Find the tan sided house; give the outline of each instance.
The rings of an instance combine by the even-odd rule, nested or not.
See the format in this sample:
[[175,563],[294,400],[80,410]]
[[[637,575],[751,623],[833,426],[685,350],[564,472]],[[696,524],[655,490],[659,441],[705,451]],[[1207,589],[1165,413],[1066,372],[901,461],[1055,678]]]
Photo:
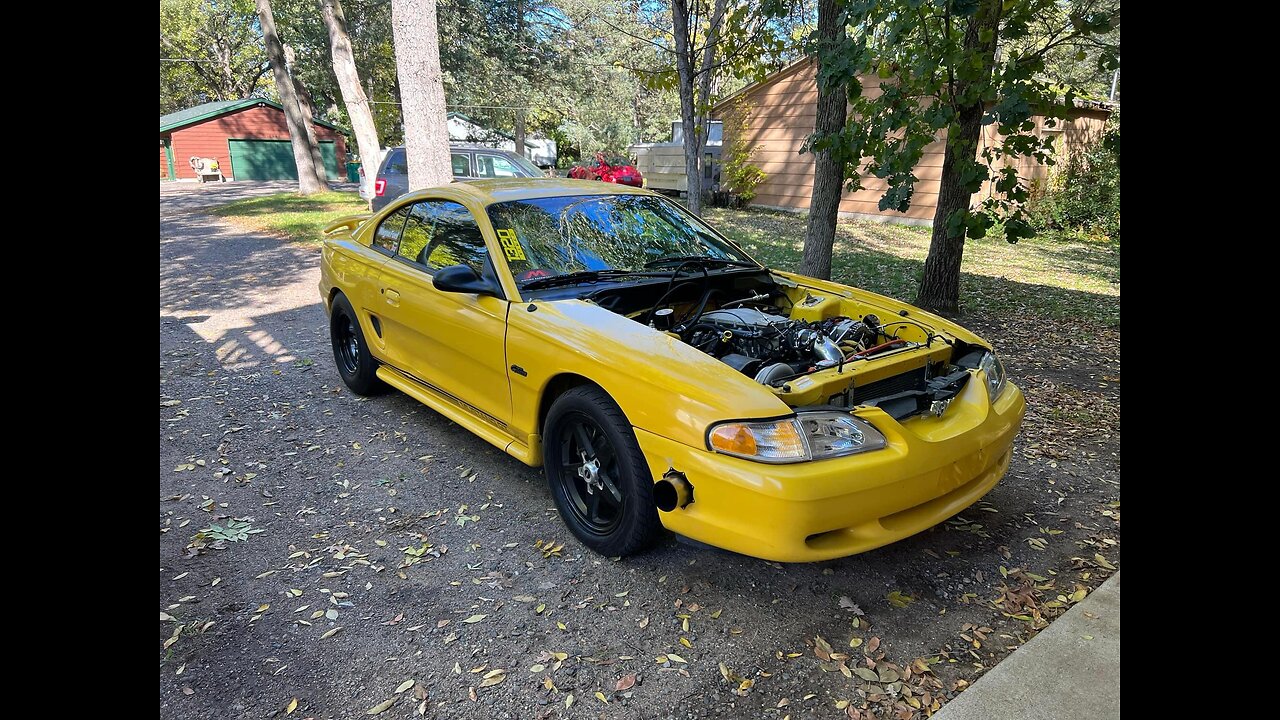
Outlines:
[[[724,99],[712,108],[713,117],[727,119],[736,112],[748,112],[745,137],[734,137],[735,122],[725,122],[725,144],[744,142],[756,149],[751,159],[766,175],[756,192],[752,205],[785,210],[807,210],[810,203],[814,171],[814,155],[799,151],[815,126],[817,91],[814,61],[806,57]],[[906,214],[877,208],[886,187],[885,181],[871,176],[864,176],[862,189],[855,193],[844,193],[840,205],[841,216],[924,225],[932,224],[945,146],[945,130],[936,141],[925,148],[923,159],[915,169],[917,181],[912,202]],[[1056,127],[1046,127],[1045,118],[1036,115],[1036,133],[1042,137],[1057,135],[1059,158],[1072,149],[1084,147],[1100,139],[1111,108],[1101,103],[1079,103],[1066,121],[1058,121]],[[1049,168],[1024,157],[1019,161],[1019,174],[1028,179],[1044,179]],[[874,96],[880,93],[878,76],[863,76],[864,93]],[[994,125],[984,126],[982,142],[990,146],[1001,142]],[[975,203],[988,196],[989,187],[974,196]]]

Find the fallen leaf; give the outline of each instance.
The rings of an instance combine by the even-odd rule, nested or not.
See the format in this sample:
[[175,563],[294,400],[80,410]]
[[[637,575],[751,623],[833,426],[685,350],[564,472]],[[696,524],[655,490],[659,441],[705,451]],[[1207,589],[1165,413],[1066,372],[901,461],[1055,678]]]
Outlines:
[[833,648],[825,639],[820,636],[815,636],[814,651],[817,657],[825,661],[830,661]]
[[506,679],[505,670],[499,669],[495,669],[485,674],[479,687],[487,687],[499,684]]
[[382,713],[391,708],[396,702],[398,698],[394,697],[377,704],[365,712],[368,715],[377,715]]
[[854,613],[856,615],[862,615],[866,614],[862,610],[850,597],[842,595],[839,599],[839,606],[844,609]]
[[632,673],[622,677],[622,678],[618,680],[615,687],[616,691],[624,691],[629,689],[635,685],[636,681],[636,675]]
[[323,640],[333,636],[343,629],[343,626],[339,626],[327,631],[319,637]]
[[284,710],[285,714],[291,714],[297,709],[299,702],[297,698],[295,697],[287,704]]
[[395,694],[400,694],[408,690],[414,686],[416,680],[410,679],[400,684],[395,690]]
[[686,660],[680,656],[674,653],[668,653],[667,657],[670,661],[684,664],[688,664]]
[[568,709],[573,705],[575,700],[575,696],[571,693],[566,696],[565,701],[565,708]]
[[470,624],[479,622],[483,620],[487,617],[487,614],[475,614],[470,616],[462,621],[464,623]]
[[605,695],[602,692],[598,691],[595,694],[595,696],[601,703],[608,704],[608,701]]
[[853,669],[853,673],[860,678],[869,682],[879,682],[880,678],[876,672],[866,667],[858,667]]
[[888,602],[895,608],[906,608],[910,603],[914,602],[914,598],[897,590],[894,590],[887,595]]

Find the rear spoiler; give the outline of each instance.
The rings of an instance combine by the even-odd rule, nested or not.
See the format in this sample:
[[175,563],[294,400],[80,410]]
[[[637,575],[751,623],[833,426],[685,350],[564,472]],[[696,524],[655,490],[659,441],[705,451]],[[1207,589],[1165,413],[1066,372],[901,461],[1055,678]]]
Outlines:
[[354,231],[364,222],[370,218],[372,214],[367,213],[363,214],[357,214],[340,217],[329,224],[321,231],[326,235],[330,235],[343,230]]

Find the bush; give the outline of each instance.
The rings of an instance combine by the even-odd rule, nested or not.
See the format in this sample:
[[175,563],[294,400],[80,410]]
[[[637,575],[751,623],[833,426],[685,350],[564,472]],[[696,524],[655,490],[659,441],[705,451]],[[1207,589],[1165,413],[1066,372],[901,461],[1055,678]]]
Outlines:
[[1028,207],[1028,212],[1032,223],[1038,230],[1065,230],[1103,236],[1117,242],[1120,237],[1120,191],[1119,128],[1118,123],[1104,135],[1102,141],[1088,148],[1071,153],[1062,167],[1052,174],[1046,184],[1037,188]]
[[765,180],[765,173],[751,161],[759,147],[747,144],[746,138],[750,128],[750,106],[745,102],[745,98],[740,98],[731,108],[724,118],[723,130],[725,141],[722,151],[722,164],[721,175],[724,189],[733,197],[718,204],[722,206],[741,207],[751,202],[755,195],[757,186]]

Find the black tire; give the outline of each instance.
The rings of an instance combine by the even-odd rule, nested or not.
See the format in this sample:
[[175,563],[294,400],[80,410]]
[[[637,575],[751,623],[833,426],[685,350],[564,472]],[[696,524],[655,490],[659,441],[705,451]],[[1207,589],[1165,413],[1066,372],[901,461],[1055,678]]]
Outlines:
[[556,399],[548,413],[544,437],[544,468],[555,504],[564,522],[579,540],[596,552],[610,557],[631,555],[649,546],[659,536],[661,525],[652,495],[654,483],[629,423],[619,407],[606,393],[594,386],[579,386],[569,390]]
[[374,395],[385,391],[387,387],[376,375],[378,363],[371,355],[356,314],[345,295],[338,293],[332,303],[330,323],[331,340],[335,363],[342,380],[351,391],[362,396]]

